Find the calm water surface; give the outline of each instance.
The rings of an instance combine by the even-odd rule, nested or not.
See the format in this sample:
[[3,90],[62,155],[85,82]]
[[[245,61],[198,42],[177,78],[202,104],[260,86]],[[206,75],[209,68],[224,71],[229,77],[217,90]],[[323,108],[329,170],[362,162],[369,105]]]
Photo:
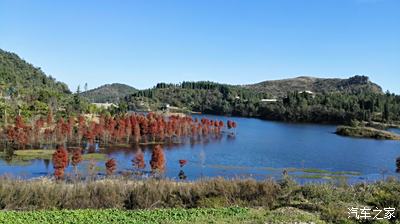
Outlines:
[[[189,179],[197,179],[203,177],[211,177],[222,176],[230,178],[239,177],[252,177],[258,179],[271,177],[280,178],[283,169],[289,169],[289,173],[301,181],[316,181],[311,177],[323,171],[314,173],[302,172],[303,167],[333,172],[346,171],[356,172],[360,175],[348,175],[349,181],[367,181],[379,179],[384,175],[396,175],[395,159],[400,156],[400,141],[385,141],[344,137],[333,134],[337,126],[327,125],[303,124],[292,124],[259,120],[248,118],[234,118],[238,126],[235,138],[229,138],[225,135],[220,139],[211,139],[210,141],[192,145],[188,142],[179,146],[164,147],[167,164],[165,175],[169,178],[177,179],[180,171],[178,160],[183,159],[188,160],[188,164],[182,169]],[[0,173],[24,177],[36,177],[51,174],[53,170],[51,161],[35,160],[22,164],[9,164],[4,161],[0,161]],[[117,159],[119,171],[131,169],[131,161],[134,156],[135,150],[134,148],[108,150],[109,157]],[[147,164],[151,156],[151,150],[143,148]],[[226,120],[231,118],[216,116],[205,116],[212,119]],[[103,172],[104,162],[98,164],[100,173]],[[83,163],[80,168],[83,173],[86,169],[87,163]],[[294,170],[289,168],[296,168],[301,170]],[[396,132],[400,133],[397,128]]]

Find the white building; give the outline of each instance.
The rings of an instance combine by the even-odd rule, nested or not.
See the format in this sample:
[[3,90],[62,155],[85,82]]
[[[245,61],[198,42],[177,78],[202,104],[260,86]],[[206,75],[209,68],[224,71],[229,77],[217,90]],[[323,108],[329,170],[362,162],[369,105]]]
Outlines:
[[261,102],[277,102],[277,99],[271,98],[273,99],[261,99]]
[[112,103],[91,103],[94,105],[98,108],[102,108],[107,109],[113,106],[114,107],[118,107],[118,106]]

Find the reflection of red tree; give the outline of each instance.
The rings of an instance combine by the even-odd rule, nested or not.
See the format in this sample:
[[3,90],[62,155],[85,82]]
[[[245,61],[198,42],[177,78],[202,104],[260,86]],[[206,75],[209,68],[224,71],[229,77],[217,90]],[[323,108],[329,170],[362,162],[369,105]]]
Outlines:
[[110,159],[105,163],[107,175],[112,175],[115,171],[117,167],[117,165],[115,159]]
[[153,150],[151,160],[150,162],[151,168],[154,172],[155,171],[163,172],[165,169],[165,158],[163,150],[161,146],[159,145],[157,145]]
[[65,169],[68,165],[68,153],[66,149],[62,146],[58,146],[56,152],[54,152],[53,157],[53,166],[55,170],[55,177],[58,179],[62,179],[64,176],[64,171]]

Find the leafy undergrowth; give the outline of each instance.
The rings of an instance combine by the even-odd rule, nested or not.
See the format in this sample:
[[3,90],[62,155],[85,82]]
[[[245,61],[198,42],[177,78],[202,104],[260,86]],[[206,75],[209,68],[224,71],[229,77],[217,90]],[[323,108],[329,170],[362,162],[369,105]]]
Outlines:
[[84,223],[88,224],[115,223],[265,223],[302,222],[325,223],[318,218],[318,216],[292,208],[283,208],[275,211],[269,212],[263,209],[252,209],[237,207],[232,207],[228,208],[223,208],[213,209],[209,208],[187,209],[172,209],[140,210],[131,211],[121,210],[65,210],[43,211],[36,211],[20,212],[12,211],[0,212],[0,223],[13,223],[17,224],[28,223],[32,224],[39,223]]

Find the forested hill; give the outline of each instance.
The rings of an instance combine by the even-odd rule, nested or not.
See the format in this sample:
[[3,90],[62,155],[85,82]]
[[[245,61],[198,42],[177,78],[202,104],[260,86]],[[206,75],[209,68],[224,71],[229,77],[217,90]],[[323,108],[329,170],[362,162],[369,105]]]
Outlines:
[[80,111],[83,106],[79,98],[74,99],[68,87],[65,83],[60,82],[51,77],[46,75],[40,68],[36,67],[22,59],[14,53],[8,52],[0,49],[0,117],[1,121],[5,121],[5,117],[11,117],[18,113],[27,117],[37,114],[46,114],[50,108],[53,112],[62,111]]
[[297,91],[298,92],[306,91],[310,91],[314,93],[332,93],[337,92],[354,94],[361,93],[382,93],[382,88],[378,85],[370,81],[368,77],[364,76],[355,76],[347,79],[329,78],[323,78],[307,77],[303,76],[297,78],[278,80],[261,82],[256,84],[246,85],[243,87],[253,90],[257,92],[265,92],[270,94],[275,97],[284,97],[289,92]]
[[0,49],[0,79],[1,89],[2,93],[26,95],[39,95],[44,92],[48,92],[60,94],[67,94],[71,93],[68,87],[65,83],[59,82],[50,76],[47,76],[40,68],[36,67],[22,59],[17,55]]
[[122,99],[127,96],[133,94],[137,92],[137,89],[134,88],[128,85],[118,83],[115,83],[111,84],[107,84],[94,89],[83,92],[81,95],[86,98],[91,102],[100,103],[107,103],[105,102],[113,103],[117,103]]
[[302,122],[329,123],[347,123],[353,120],[380,121],[400,121],[400,97],[389,93],[383,94],[380,87],[370,82],[368,77],[356,76],[348,79],[329,79],[330,84],[323,84],[322,79],[317,79],[321,89],[316,89],[315,84],[312,89],[308,86],[282,87],[286,93],[280,97],[276,97],[267,90],[256,90],[256,88],[221,84],[210,82],[185,82],[178,84],[159,83],[153,88],[139,91],[125,98],[126,103],[131,110],[155,110],[164,109],[169,106],[175,110],[179,108],[184,111],[196,111],[208,114],[228,115],[252,117],[256,117],[274,120]]

